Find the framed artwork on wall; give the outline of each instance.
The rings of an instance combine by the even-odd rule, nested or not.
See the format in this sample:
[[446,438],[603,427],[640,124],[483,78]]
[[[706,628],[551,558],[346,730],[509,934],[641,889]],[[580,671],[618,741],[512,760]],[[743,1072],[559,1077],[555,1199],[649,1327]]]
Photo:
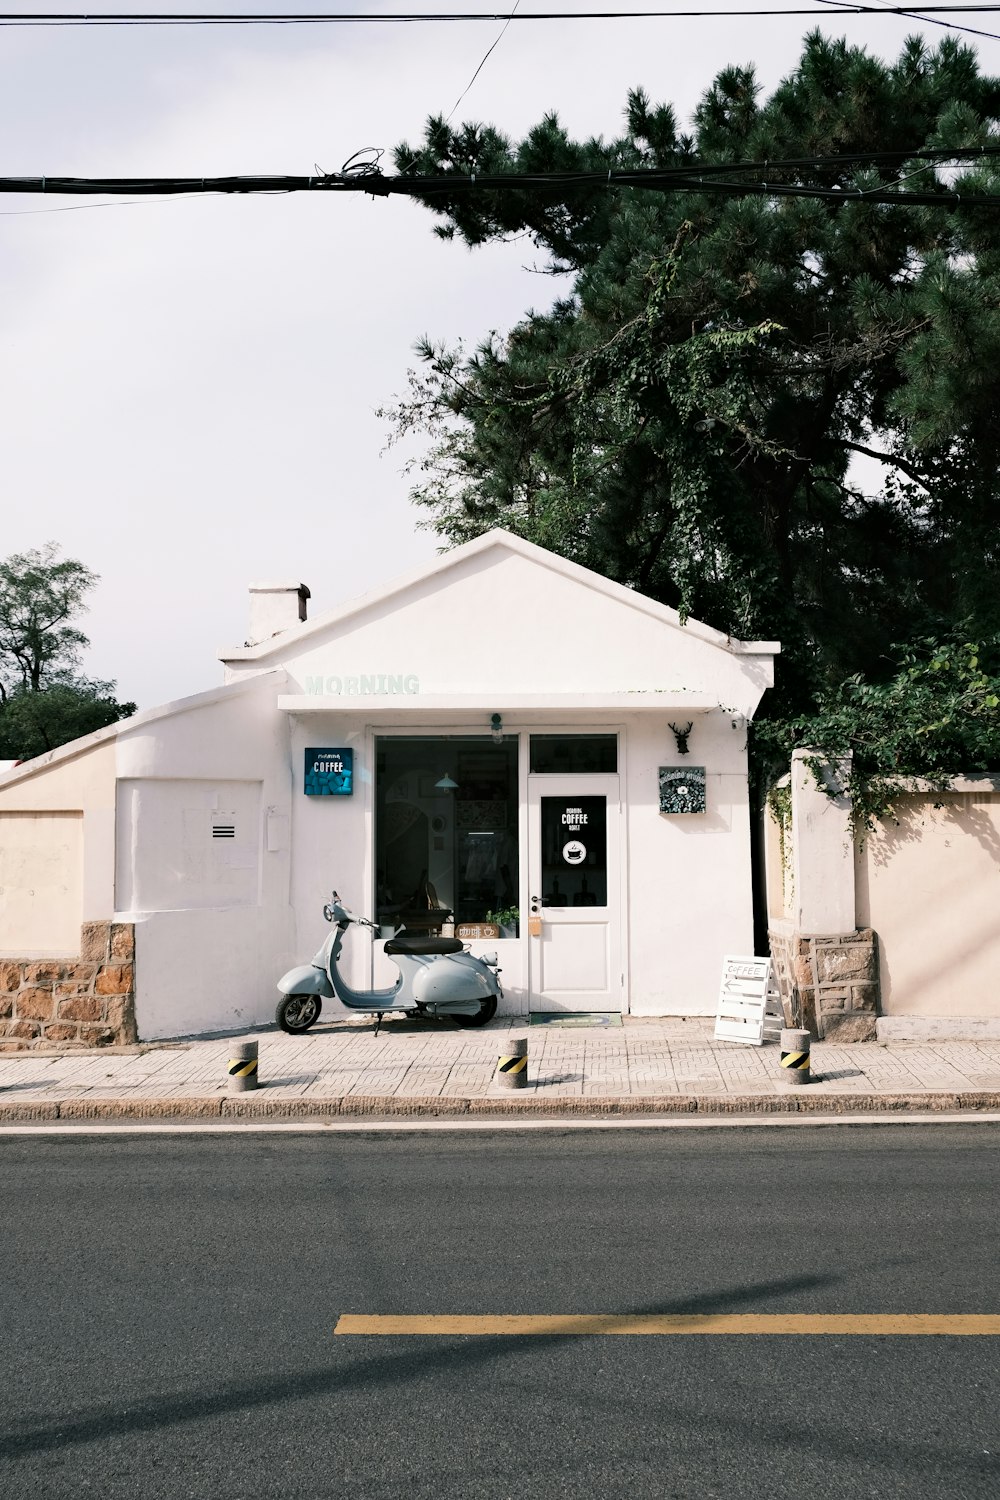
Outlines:
[[659,767],[659,788],[660,812],[669,815],[704,813],[706,809],[706,772],[704,767]]

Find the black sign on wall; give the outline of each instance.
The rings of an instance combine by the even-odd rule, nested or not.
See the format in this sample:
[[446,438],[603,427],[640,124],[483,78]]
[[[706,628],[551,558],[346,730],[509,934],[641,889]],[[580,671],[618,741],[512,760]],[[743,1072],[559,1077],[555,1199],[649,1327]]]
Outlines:
[[607,906],[607,799],[603,796],[541,797],[542,904],[546,906]]
[[706,773],[704,767],[659,767],[659,782],[660,812],[672,815],[706,812]]

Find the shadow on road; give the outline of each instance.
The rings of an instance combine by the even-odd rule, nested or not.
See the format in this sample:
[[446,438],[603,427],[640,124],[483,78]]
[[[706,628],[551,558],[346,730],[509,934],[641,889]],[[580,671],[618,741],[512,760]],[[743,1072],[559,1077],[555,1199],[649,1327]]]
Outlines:
[[[337,1367],[235,1383],[215,1391],[146,1399],[127,1410],[98,1409],[0,1438],[0,1458],[11,1461],[88,1443],[139,1436],[192,1423],[296,1401],[310,1401],[348,1391],[355,1397],[367,1393],[375,1404],[398,1388],[426,1384],[428,1377],[445,1372],[452,1378],[571,1341],[578,1335],[504,1336],[470,1336],[347,1338],[336,1340]],[[672,1396],[660,1389],[656,1399],[671,1403],[669,1411],[659,1410],[656,1419],[695,1433],[717,1434],[720,1430],[781,1452],[836,1461],[857,1458],[857,1432],[824,1432],[811,1423],[775,1417],[765,1431],[758,1415],[741,1417],[731,1408],[723,1415],[682,1408],[682,1392]],[[628,1315],[707,1313],[760,1308],[761,1300],[816,1291],[840,1279],[831,1275],[806,1275],[779,1279],[625,1310]],[[968,1476],[995,1474],[996,1459],[988,1453],[974,1454],[941,1444],[924,1443],[908,1452],[895,1443],[883,1463],[922,1469],[929,1461]]]

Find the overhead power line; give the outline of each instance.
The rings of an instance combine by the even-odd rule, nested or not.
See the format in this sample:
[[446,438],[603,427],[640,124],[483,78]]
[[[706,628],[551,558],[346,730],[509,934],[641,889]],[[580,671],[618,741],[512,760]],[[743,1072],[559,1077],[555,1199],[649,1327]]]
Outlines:
[[[373,163],[361,163],[340,173],[311,175],[260,175],[200,177],[87,178],[55,176],[31,177],[0,177],[0,194],[89,195],[129,197],[217,194],[332,193],[361,192],[376,196],[402,195],[413,198],[492,191],[549,194],[577,189],[628,188],[734,196],[793,197],[845,204],[849,202],[907,206],[999,208],[1000,194],[963,192],[943,187],[933,191],[900,190],[890,182],[876,187],[836,186],[774,180],[787,173],[803,174],[828,168],[888,166],[918,159],[938,166],[1000,157],[1000,144],[956,149],[930,148],[758,162],[693,164],[683,167],[540,172],[524,174],[460,173],[441,175],[383,175]],[[739,173],[751,174],[760,180],[732,180]]]
[[[920,11],[908,10],[896,13],[904,15],[908,18],[955,32],[995,40],[1000,40],[997,34],[983,29],[957,23],[922,10]],[[838,0],[819,0],[820,4],[829,7],[835,6]],[[886,3],[878,7],[884,13],[889,13],[889,8]]]
[[959,4],[947,3],[913,8],[820,0],[818,4],[805,7],[778,7],[640,11],[527,11],[408,13],[301,13],[297,14],[259,13],[0,13],[0,26],[36,27],[189,26],[413,25],[421,24],[597,21],[620,20],[664,20],[720,17],[756,17],[851,15],[899,16],[919,20],[925,15],[984,14],[1000,10],[998,3]]

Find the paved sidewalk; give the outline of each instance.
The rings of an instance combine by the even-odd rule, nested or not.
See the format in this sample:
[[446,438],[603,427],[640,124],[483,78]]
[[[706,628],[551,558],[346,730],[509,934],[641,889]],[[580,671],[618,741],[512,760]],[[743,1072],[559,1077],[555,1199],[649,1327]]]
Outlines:
[[[758,1048],[713,1042],[711,1019],[626,1020],[622,1027],[528,1026],[525,1019],[500,1018],[484,1029],[462,1031],[445,1022],[391,1020],[375,1038],[373,1021],[351,1018],[325,1024],[297,1039],[269,1027],[258,1031],[261,1088],[249,1094],[230,1094],[226,1076],[229,1039],[166,1043],[117,1051],[0,1054],[0,1121],[88,1118],[394,1116],[512,1113],[584,1115],[706,1113],[842,1113],[913,1110],[1000,1109],[1000,1041],[837,1045],[813,1044],[813,1084],[789,1087],[779,1072],[777,1043]],[[529,1037],[528,1088],[501,1089],[494,1079],[497,1059],[510,1032]]]

